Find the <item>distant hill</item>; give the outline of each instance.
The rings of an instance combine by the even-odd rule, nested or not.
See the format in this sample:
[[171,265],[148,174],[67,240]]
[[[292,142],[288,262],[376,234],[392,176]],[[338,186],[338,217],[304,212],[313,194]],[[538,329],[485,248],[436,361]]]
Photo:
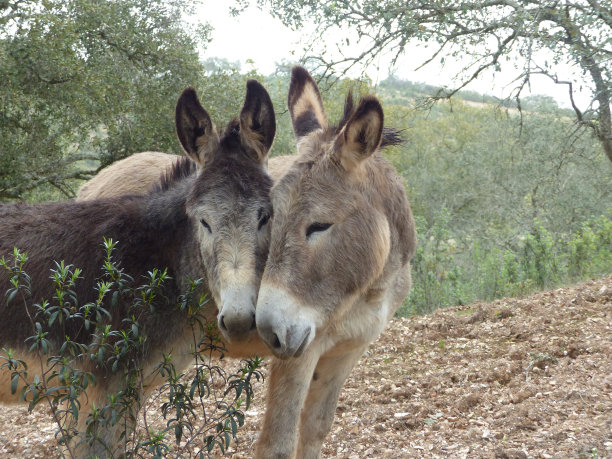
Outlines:
[[[393,76],[389,76],[388,78],[380,82],[378,88],[378,92],[385,100],[388,103],[399,105],[408,105],[416,99],[429,97],[444,94],[445,87],[431,85],[426,83],[403,80]],[[533,95],[521,98],[521,109],[535,112],[539,111],[548,113],[553,112],[561,112],[569,116],[573,116],[572,110],[559,107],[554,98],[544,95]],[[483,94],[470,90],[463,90],[458,92],[456,96],[465,101],[481,104],[497,105],[508,108],[518,109],[518,105],[515,99],[501,99],[491,95]]]

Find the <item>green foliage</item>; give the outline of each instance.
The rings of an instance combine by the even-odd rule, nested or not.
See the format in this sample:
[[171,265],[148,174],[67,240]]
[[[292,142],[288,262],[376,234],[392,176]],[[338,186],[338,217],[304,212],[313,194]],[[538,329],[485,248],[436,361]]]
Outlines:
[[400,314],[426,313],[450,304],[462,303],[457,282],[461,275],[461,268],[454,263],[453,252],[457,249],[447,229],[449,217],[447,209],[442,209],[432,226],[428,227],[424,218],[418,216],[415,218],[418,237],[417,250],[412,262],[413,285],[406,308]]
[[[110,426],[119,425],[122,453],[129,457],[140,457],[145,453],[162,458],[170,452],[186,455],[205,456],[196,443],[202,441],[208,454],[217,448],[224,453],[245,421],[243,409],[248,409],[253,397],[253,383],[263,378],[260,369],[262,359],[246,360],[237,373],[229,374],[213,360],[224,351],[215,325],[203,320],[203,310],[209,301],[200,292],[201,280],[192,281],[175,306],[177,315],[182,315],[190,326],[194,361],[193,375],[180,372],[175,366],[171,355],[164,353],[162,361],[154,367],[153,374],[144,374],[144,357],[147,353],[147,332],[139,322],[146,314],[155,314],[162,302],[168,308],[163,286],[168,279],[167,271],[153,269],[139,284],[112,259],[116,243],[111,240],[104,240],[106,255],[101,278],[96,287],[96,301],[80,305],[73,290],[82,273],[79,269],[62,261],[56,263],[50,278],[55,290],[54,299],[33,305],[34,314],[29,315],[33,334],[25,339],[29,351],[40,364],[30,369],[24,361],[15,356],[14,350],[3,348],[0,357],[0,371],[9,372],[11,392],[27,402],[30,410],[45,402],[50,408],[57,427],[56,437],[66,456],[75,457],[75,442],[85,442],[90,445],[102,441],[101,432]],[[28,255],[15,249],[12,257],[0,259],[0,267],[10,279],[11,287],[6,293],[6,300],[11,306],[27,308],[31,287],[30,279],[24,269],[27,264]],[[82,405],[88,389],[97,383],[94,373],[86,371],[87,361],[119,377],[122,383],[118,392],[108,394],[108,405],[93,406],[88,414]],[[143,381],[157,375],[164,383],[155,396],[166,400],[160,405],[164,425],[150,425],[145,415],[139,422]],[[86,343],[75,342],[64,332],[66,322],[80,320],[93,339]],[[111,312],[119,297],[129,299],[130,309],[115,329]],[[65,341],[57,344],[49,339],[50,331],[57,331],[59,326]],[[77,431],[78,419],[86,417],[85,432]],[[142,430],[136,427],[140,421],[143,425]],[[118,445],[105,445],[112,449]]]
[[534,281],[536,286],[541,289],[550,285],[555,285],[559,278],[559,268],[557,258],[554,253],[555,243],[550,232],[543,227],[540,221],[536,220],[532,231],[525,236],[522,247],[523,253],[521,260],[523,265],[522,268],[526,278]]
[[464,247],[458,247],[445,227],[448,217],[447,212],[443,212],[430,228],[422,218],[417,218],[417,229],[419,233],[419,246],[413,262],[413,289],[398,314],[428,313],[438,307],[457,304],[465,304],[478,300],[491,300],[507,296],[521,296],[536,290],[550,288],[560,284],[584,279],[609,273],[612,266],[612,208],[606,214],[586,220],[574,234],[554,233],[536,219],[530,231],[521,235],[513,246],[504,249],[492,242],[479,241]]
[[131,0],[127,1],[108,0],[100,1],[87,0],[51,1],[30,0],[0,4],[0,120],[0,199],[23,198],[28,191],[43,187],[55,187],[65,195],[72,196],[69,179],[87,177],[100,165],[104,166],[131,153],[148,150],[179,152],[174,134],[173,113],[177,97],[187,85],[196,85],[203,68],[198,60],[197,45],[208,40],[210,30],[205,26],[187,27],[183,19],[185,13],[191,10],[192,2]]
[[457,101],[451,104],[439,104],[423,111],[415,97],[398,97],[395,88],[389,97],[398,104],[387,103],[387,89],[380,89],[385,106],[386,124],[404,129],[405,144],[386,153],[403,177],[417,222],[419,245],[413,264],[414,275],[413,290],[401,313],[428,312],[440,306],[526,294],[532,291],[609,272],[612,262],[609,246],[609,216],[601,206],[612,199],[610,184],[612,169],[597,141],[585,135],[568,143],[566,134],[573,124],[559,111],[549,110],[519,113],[487,106],[472,107]]
[[404,178],[414,213],[433,223],[440,208],[445,207],[450,211],[449,225],[460,241],[484,239],[510,240],[518,236],[517,228],[530,228],[535,218],[566,231],[575,231],[584,220],[601,212],[601,203],[612,200],[612,190],[609,186],[612,170],[595,138],[584,136],[568,144],[566,134],[572,127],[571,121],[559,114],[525,113],[520,117],[516,112],[496,109],[490,106],[472,107],[457,101],[452,104],[440,104],[427,111],[417,109],[412,98],[403,105],[386,104],[386,91],[380,91],[385,107],[386,124],[404,129],[405,145],[390,152],[388,156]]
[[580,230],[575,233],[569,242],[568,269],[569,275],[575,278],[584,278],[597,273],[603,273],[609,271],[611,265],[612,255],[612,219],[608,216],[612,214],[610,210],[607,215],[603,215],[590,219],[582,224]]

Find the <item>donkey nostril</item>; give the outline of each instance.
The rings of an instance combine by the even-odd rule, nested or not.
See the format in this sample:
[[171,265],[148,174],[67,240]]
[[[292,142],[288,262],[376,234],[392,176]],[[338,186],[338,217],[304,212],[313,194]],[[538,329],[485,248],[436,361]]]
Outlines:
[[220,325],[223,330],[227,330],[227,328],[224,321],[224,317],[223,314],[220,318],[219,323]]
[[273,339],[274,337],[273,347],[277,349],[279,349],[281,346],[280,340],[279,339],[277,335],[278,334],[274,334]]

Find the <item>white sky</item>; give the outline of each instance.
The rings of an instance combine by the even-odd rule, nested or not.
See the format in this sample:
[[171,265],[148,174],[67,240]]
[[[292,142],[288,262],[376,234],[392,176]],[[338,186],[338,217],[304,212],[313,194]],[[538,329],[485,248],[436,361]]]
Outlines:
[[[240,62],[243,70],[247,69],[246,60],[254,60],[254,67],[264,75],[274,72],[276,63],[283,60],[294,62],[298,60],[301,54],[300,40],[306,40],[315,26],[311,24],[308,30],[294,32],[265,12],[252,5],[238,17],[232,17],[229,13],[230,2],[215,0],[206,0],[198,12],[199,20],[208,22],[213,28],[212,41],[202,54],[202,58],[217,57]],[[405,53],[396,66],[395,75],[401,79],[437,85],[452,85],[452,77],[461,67],[461,62],[446,64],[444,68],[433,63],[418,71],[414,70],[429,56],[428,50],[415,46],[409,52]],[[486,74],[466,88],[479,92],[501,97],[508,96],[512,87],[510,83],[519,74],[514,74],[510,68],[504,68],[503,72],[497,73],[494,79],[492,73]],[[561,106],[570,107],[567,85],[554,85],[548,77],[536,76],[532,78],[531,94],[545,94],[554,97]],[[378,68],[372,66],[365,71],[375,83],[388,77],[388,64],[383,57],[377,64]],[[586,93],[575,98],[580,108],[584,109],[591,97]],[[345,36],[341,29],[336,36],[330,34],[331,47],[336,46],[333,42]],[[523,97],[530,94],[523,91]]]

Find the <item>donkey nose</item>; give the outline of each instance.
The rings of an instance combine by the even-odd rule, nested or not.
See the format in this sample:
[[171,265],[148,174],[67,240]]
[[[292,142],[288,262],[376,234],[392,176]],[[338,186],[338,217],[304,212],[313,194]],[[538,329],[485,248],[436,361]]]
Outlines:
[[285,334],[277,333],[276,327],[270,325],[272,324],[265,323],[258,326],[258,332],[263,341],[265,342],[275,355],[279,356],[283,355],[286,349],[286,345]]
[[256,291],[251,287],[231,287],[222,291],[220,297],[220,303],[221,307],[217,318],[220,331],[229,342],[240,341],[245,341],[251,338],[256,327],[255,314]]
[[224,332],[231,338],[239,337],[255,330],[256,327],[255,312],[248,312],[245,314],[220,314],[218,321],[220,329]]

